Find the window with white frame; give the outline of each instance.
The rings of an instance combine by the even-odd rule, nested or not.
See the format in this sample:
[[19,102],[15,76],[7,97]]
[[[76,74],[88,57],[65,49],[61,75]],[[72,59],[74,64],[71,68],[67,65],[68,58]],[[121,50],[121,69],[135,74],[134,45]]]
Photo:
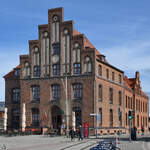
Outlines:
[[32,86],[32,100],[37,101],[41,100],[40,99],[40,86]]
[[77,99],[81,99],[82,97],[82,84],[78,83],[74,83],[76,84],[73,84],[73,98]]
[[61,89],[59,84],[56,84],[52,85],[52,100],[56,100],[60,99],[61,95]]
[[13,103],[20,103],[20,88],[16,88],[14,89],[13,89],[12,93],[13,91],[12,95],[13,93],[12,99],[13,97]]

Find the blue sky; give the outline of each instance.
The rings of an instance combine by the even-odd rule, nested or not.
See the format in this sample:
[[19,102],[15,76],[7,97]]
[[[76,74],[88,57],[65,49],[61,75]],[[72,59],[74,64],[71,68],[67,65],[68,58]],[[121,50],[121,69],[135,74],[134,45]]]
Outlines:
[[0,68],[0,100],[4,100],[5,96],[4,92],[4,80],[2,77],[7,73],[14,67],[19,64],[19,55],[24,54],[28,54],[28,40],[37,39],[38,37],[38,24],[47,24],[48,20],[48,9],[59,7],[64,7],[65,20],[74,20],[75,24],[75,28],[82,33],[86,34],[88,38],[100,52],[104,54],[109,62],[113,65],[124,71],[126,75],[130,77],[134,77],[136,70],[140,71],[140,77],[142,85],[143,91],[150,92],[150,23],[150,10],[149,8],[150,4],[150,0],[5,0],[1,1],[0,8]]

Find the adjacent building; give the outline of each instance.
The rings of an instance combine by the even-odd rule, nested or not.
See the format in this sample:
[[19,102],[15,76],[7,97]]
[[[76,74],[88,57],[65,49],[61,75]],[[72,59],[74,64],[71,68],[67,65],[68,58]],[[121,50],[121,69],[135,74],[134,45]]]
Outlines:
[[[64,15],[63,8],[57,8],[48,10],[48,24],[40,25],[38,27],[39,34],[37,40],[29,40],[29,54],[20,56],[20,64],[5,76],[6,96],[6,106],[8,109],[8,128],[22,128],[23,116],[23,104],[25,104],[25,120],[26,126],[30,126],[34,128],[39,128],[45,126],[56,128],[59,128],[63,123],[65,127],[73,126],[72,120],[75,116],[75,126],[77,127],[81,124],[87,122],[90,128],[98,127],[98,132],[103,134],[106,133],[113,133],[119,130],[126,132],[129,127],[128,113],[131,109],[134,113],[134,119],[132,119],[132,126],[136,126],[139,130],[143,125],[147,131],[148,127],[148,98],[142,90],[140,85],[139,72],[136,72],[135,78],[129,78],[125,76],[123,71],[112,65],[107,61],[105,56],[98,51],[92,44],[85,35],[79,32],[74,29],[74,23],[72,20],[64,21]],[[89,115],[92,113],[101,115],[96,123],[96,117]]]
[[0,102],[0,130],[3,129],[4,125],[4,115],[5,103],[1,101]]

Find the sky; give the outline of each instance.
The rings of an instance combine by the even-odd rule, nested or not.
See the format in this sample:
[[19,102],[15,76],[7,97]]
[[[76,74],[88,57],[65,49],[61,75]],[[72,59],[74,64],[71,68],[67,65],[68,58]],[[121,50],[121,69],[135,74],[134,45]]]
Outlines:
[[74,24],[75,29],[82,33],[84,33],[93,44],[101,53],[105,55],[109,63],[124,71],[125,75],[129,77],[135,77],[135,71],[140,71],[140,77],[142,89],[146,92],[150,92],[150,23],[150,10],[149,8],[150,4],[150,0],[5,0],[0,2],[0,101],[5,99],[5,83],[3,77],[6,74],[13,68],[19,64],[19,55],[28,54],[28,40],[33,40],[38,38],[38,24],[48,24],[48,9],[59,7],[64,7],[64,14],[65,20],[72,20],[76,23]]

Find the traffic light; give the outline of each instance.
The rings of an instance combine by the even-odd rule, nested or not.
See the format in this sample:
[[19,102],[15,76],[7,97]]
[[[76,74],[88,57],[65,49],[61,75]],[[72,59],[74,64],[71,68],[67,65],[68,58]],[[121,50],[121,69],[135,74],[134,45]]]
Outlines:
[[132,118],[135,118],[135,111],[133,109],[132,114]]
[[131,119],[132,119],[132,111],[130,109],[128,113],[128,118]]

